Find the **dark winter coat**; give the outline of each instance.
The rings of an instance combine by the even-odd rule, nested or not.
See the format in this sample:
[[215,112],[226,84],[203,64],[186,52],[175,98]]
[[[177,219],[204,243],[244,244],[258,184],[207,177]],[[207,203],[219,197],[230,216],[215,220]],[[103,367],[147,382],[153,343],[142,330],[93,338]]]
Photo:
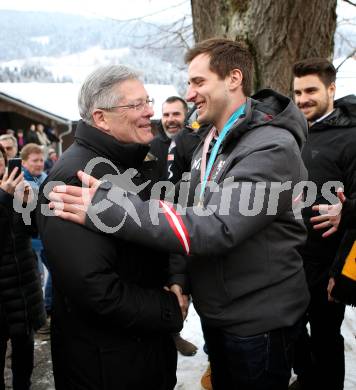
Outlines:
[[46,316],[44,308],[42,292],[39,276],[37,269],[37,259],[35,254],[32,249],[31,242],[30,228],[23,223],[22,216],[13,210],[12,197],[0,189],[0,300],[1,311],[0,320],[3,324],[7,324],[10,336],[14,336],[25,335],[40,328],[45,322]]
[[150,144],[150,152],[157,160],[157,171],[159,175],[160,180],[167,180],[168,176],[167,165],[167,161],[168,151],[172,140],[165,134],[161,121],[158,127],[158,133],[155,137]]
[[[40,215],[39,226],[54,285],[54,301],[52,349],[56,389],[116,390],[136,389],[169,390],[175,386],[176,352],[170,333],[179,331],[182,326],[182,315],[175,295],[162,289],[166,282],[167,256],[143,246],[116,239],[108,235],[95,233],[79,225],[56,218]],[[156,167],[154,161],[144,161],[149,148],[143,145],[131,144],[122,144],[99,130],[80,122],[76,131],[74,144],[63,154],[50,173],[47,182],[58,181],[80,186],[76,173],[95,158],[101,158],[91,172],[97,178],[134,168],[138,171],[133,179],[136,186],[151,178]],[[39,204],[49,203],[42,193]],[[143,191],[142,197],[147,197],[147,192]]]
[[[307,308],[309,297],[301,258],[297,249],[305,242],[305,231],[303,222],[294,215],[293,193],[295,185],[307,178],[306,171],[299,153],[306,139],[307,129],[306,120],[296,106],[287,98],[271,90],[263,90],[252,98],[247,99],[245,115],[235,123],[221,145],[210,178],[217,185],[204,193],[203,208],[193,204],[197,186],[200,182],[200,164],[202,153],[202,144],[198,147],[193,156],[188,207],[180,214],[169,203],[157,202],[157,219],[152,223],[153,202],[142,202],[135,196],[128,193],[124,197],[121,189],[108,183],[100,187],[94,196],[94,203],[107,199],[121,199],[109,210],[103,211],[100,215],[101,220],[111,224],[122,220],[128,206],[133,205],[140,217],[141,227],[128,217],[122,228],[114,234],[119,238],[167,249],[172,252],[189,254],[187,269],[194,305],[205,324],[244,337],[294,325],[302,316]],[[274,195],[274,184],[290,183],[278,196]],[[258,204],[258,211],[250,213],[251,204]],[[85,224],[92,229],[96,229],[88,217]],[[95,205],[89,208],[90,213],[98,212]]]
[[168,179],[175,184],[182,178],[183,173],[190,172],[191,166],[192,157],[197,147],[205,136],[206,136],[211,126],[207,125],[202,125],[197,131],[193,131],[193,129],[187,126],[183,128],[183,130],[176,135],[174,139],[174,146],[171,152],[173,156],[171,163],[168,168],[169,175]]
[[[308,180],[316,184],[317,192],[314,204],[320,204],[331,203],[323,196],[322,189],[325,182],[340,182],[331,190],[335,196],[337,188],[343,186],[346,197],[350,199],[356,198],[356,96],[350,95],[335,101],[334,105],[335,109],[328,117],[314,124],[310,127],[307,141],[302,153],[303,160],[308,171]],[[322,237],[322,231],[313,229],[313,225],[309,222],[311,217],[320,214],[312,209],[312,205],[303,210],[303,218],[308,231],[308,236],[306,244],[301,251],[303,257],[308,283],[311,288],[317,285],[327,285],[330,269],[338,253],[341,241],[347,230],[346,220],[341,224],[337,232],[327,238]],[[350,216],[354,213],[347,207]],[[337,202],[336,196],[332,204]]]
[[41,143],[39,139],[36,131],[32,130],[28,130],[25,136],[25,138],[26,144],[30,143],[34,143],[38,145],[41,145]]

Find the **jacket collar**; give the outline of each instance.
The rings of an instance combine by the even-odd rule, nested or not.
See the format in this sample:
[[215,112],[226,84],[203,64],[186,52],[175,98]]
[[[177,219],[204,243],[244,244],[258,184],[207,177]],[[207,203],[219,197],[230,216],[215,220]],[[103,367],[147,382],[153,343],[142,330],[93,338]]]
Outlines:
[[46,179],[47,175],[43,172],[39,175],[32,175],[26,168],[22,167],[22,170],[24,174],[24,179],[27,181],[31,182],[33,181],[40,184]]
[[75,135],[75,139],[78,144],[84,145],[95,152],[99,155],[108,159],[119,165],[136,168],[140,166],[144,160],[149,150],[149,146],[141,144],[125,144],[118,141],[110,135],[108,135],[96,128],[86,124],[81,120],[78,124]]
[[252,114],[252,102],[251,98],[247,98],[246,103],[245,109],[245,113],[236,121],[231,130],[225,139],[222,144],[222,147],[225,147],[230,141],[232,139],[240,137],[242,134],[249,130],[249,124],[251,120]]

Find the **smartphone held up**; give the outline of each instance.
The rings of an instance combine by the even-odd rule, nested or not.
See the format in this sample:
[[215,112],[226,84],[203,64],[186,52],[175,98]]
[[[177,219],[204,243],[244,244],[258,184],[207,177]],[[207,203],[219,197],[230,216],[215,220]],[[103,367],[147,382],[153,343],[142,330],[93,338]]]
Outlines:
[[17,178],[21,173],[21,169],[22,165],[21,158],[12,158],[8,160],[8,174],[10,175],[14,168],[16,167],[18,168],[16,174],[15,173],[15,178]]

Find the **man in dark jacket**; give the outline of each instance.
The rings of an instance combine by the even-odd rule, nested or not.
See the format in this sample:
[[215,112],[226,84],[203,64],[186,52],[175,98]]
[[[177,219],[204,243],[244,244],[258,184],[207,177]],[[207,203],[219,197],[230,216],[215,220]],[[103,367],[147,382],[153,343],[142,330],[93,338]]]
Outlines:
[[[100,218],[101,223],[118,227],[114,233],[118,237],[167,249],[173,252],[187,254],[187,275],[194,304],[201,318],[212,369],[212,382],[214,390],[238,389],[287,390],[291,371],[291,357],[294,341],[299,332],[301,318],[307,307],[309,299],[301,257],[297,249],[305,240],[304,223],[293,214],[298,205],[299,188],[292,190],[307,175],[299,152],[306,138],[306,120],[290,99],[270,90],[263,90],[250,99],[252,79],[252,59],[250,53],[237,42],[226,39],[211,39],[198,44],[185,55],[189,66],[189,83],[187,100],[194,102],[198,109],[198,120],[202,123],[212,123],[214,127],[194,154],[192,165],[188,207],[180,209],[161,201],[142,202],[139,198],[106,181],[97,189],[98,181],[82,173],[78,175],[92,187],[89,191],[95,204],[89,206],[90,196],[85,200],[81,195],[81,189],[73,187],[59,187],[50,195],[60,217],[84,224],[95,231],[95,216]],[[118,226],[132,206],[140,217],[139,225],[129,216]],[[97,215],[101,200],[111,207]],[[184,273],[182,272],[174,281],[184,284]],[[65,204],[56,203],[65,199]],[[57,191],[68,191],[64,195]]]
[[14,390],[29,390],[31,386],[31,378],[34,361],[34,332],[45,323],[45,313],[35,253],[32,251],[31,244],[30,228],[24,224],[21,215],[13,210],[13,196],[16,186],[23,182],[23,174],[15,178],[16,171],[12,171],[9,175],[5,173],[0,183],[0,309],[0,389],[5,390],[4,376],[5,360],[8,340],[11,340],[12,351],[11,355],[12,383]]
[[184,128],[175,136],[174,141],[175,145],[171,153],[172,153],[171,161],[168,168],[169,176],[169,181],[175,184],[181,180],[184,173],[190,172],[192,159],[194,153],[197,147],[207,134],[211,127],[211,124],[199,124],[196,120],[196,107],[194,106],[192,110],[187,114],[186,122]]
[[[53,366],[56,389],[66,390],[82,388],[88,390],[127,390],[132,389],[171,390],[175,387],[177,354],[171,335],[182,328],[182,315],[176,295],[165,289],[167,265],[167,255],[140,245],[132,244],[125,240],[116,240],[114,237],[92,232],[80,226],[57,218],[40,215],[39,226],[53,279],[54,297],[52,320],[52,346]],[[129,190],[134,191],[147,185],[147,180],[154,182],[155,161],[144,161],[150,148],[146,145],[152,140],[150,118],[153,114],[152,102],[135,72],[125,66],[107,66],[94,71],[84,82],[79,95],[79,110],[82,118],[77,127],[74,144],[61,156],[48,177],[48,182],[59,180],[67,184],[80,185],[75,172],[90,166],[95,177],[111,176],[131,168],[133,184]],[[143,200],[148,199],[148,186],[140,194]],[[42,193],[39,203],[43,205],[48,201]]]
[[174,137],[182,130],[187,112],[187,103],[181,98],[177,96],[169,96],[162,105],[162,116],[161,121],[158,127],[159,131],[156,137],[152,141],[150,151],[158,160],[158,165],[159,175],[161,180],[170,180],[169,167],[173,155],[172,150],[175,146]]
[[[315,204],[329,203],[322,189],[324,184],[330,182],[335,183],[334,196],[339,186],[343,185],[345,195],[349,198],[354,198],[356,194],[356,96],[347,96],[334,102],[336,70],[330,62],[322,58],[310,58],[294,64],[294,88],[295,102],[304,114],[309,123],[309,135],[302,154],[303,160],[308,171],[309,180],[315,183],[317,192]],[[333,235],[322,237],[321,233],[313,228],[310,218],[318,215],[311,206],[304,209],[303,218],[308,230],[307,243],[301,250],[308,283],[311,294],[311,300],[306,319],[310,324],[311,337],[304,331],[303,342],[298,343],[297,365],[298,377],[303,389],[318,388],[338,390],[343,389],[345,367],[344,358],[344,343],[340,330],[344,315],[345,306],[340,303],[328,302],[327,290],[331,267],[340,248],[340,244],[347,230],[344,225]],[[331,226],[326,222],[322,227],[327,231]]]

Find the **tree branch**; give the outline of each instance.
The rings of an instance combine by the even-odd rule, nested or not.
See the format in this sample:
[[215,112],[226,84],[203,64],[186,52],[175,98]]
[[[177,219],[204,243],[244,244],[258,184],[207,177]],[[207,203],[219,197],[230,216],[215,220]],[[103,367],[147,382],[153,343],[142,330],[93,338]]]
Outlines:
[[348,0],[342,0],[345,1],[347,3],[356,7],[356,3],[352,2],[354,1]]
[[170,10],[174,8],[176,8],[186,3],[188,1],[186,0],[185,0],[181,2],[170,6],[168,7],[157,11],[149,14],[146,14],[140,17],[131,18],[127,19],[121,19],[111,18],[111,19],[120,21],[125,22],[139,21],[149,17],[157,15],[163,13],[168,10]]
[[350,58],[354,56],[356,53],[356,47],[344,60],[340,63],[336,69],[336,72],[338,72],[338,71],[343,64]]

